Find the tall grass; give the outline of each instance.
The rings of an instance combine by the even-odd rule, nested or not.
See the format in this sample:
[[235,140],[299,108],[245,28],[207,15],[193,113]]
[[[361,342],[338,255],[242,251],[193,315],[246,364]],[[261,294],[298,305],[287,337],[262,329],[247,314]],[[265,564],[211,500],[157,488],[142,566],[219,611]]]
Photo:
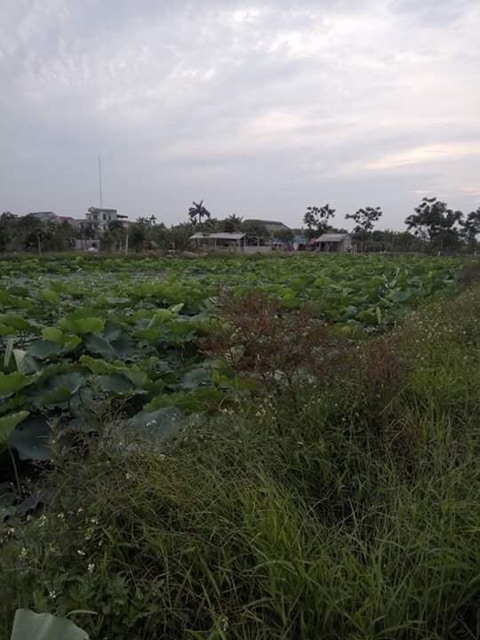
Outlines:
[[118,432],[123,446],[106,447],[102,438],[90,444],[90,453],[80,460],[60,452],[55,471],[46,479],[53,496],[47,514],[12,532],[1,554],[5,573],[0,592],[3,604],[1,637],[7,637],[14,609],[23,605],[64,615],[73,610],[92,610],[72,616],[95,639],[143,640],[172,639],[304,640],[331,639],[472,639],[480,637],[480,462],[480,289],[471,288],[454,301],[440,301],[412,315],[388,336],[360,349],[342,372],[319,382],[291,378],[289,393],[267,391],[252,402],[188,430],[160,454]]

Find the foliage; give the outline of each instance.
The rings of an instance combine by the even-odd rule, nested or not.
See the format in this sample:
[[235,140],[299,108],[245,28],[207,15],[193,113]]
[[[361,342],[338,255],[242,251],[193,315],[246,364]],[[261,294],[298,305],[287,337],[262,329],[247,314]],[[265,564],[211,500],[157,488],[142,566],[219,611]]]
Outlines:
[[335,209],[331,208],[329,204],[327,204],[321,207],[315,206],[309,206],[303,218],[303,222],[307,227],[307,233],[308,237],[315,237],[327,232],[330,227],[329,220],[334,217]]
[[[4,526],[0,621],[6,630],[18,605],[63,616],[75,609],[72,619],[93,637],[135,640],[218,638],[281,640],[288,638],[409,638],[479,638],[480,620],[478,608],[480,559],[478,483],[480,479],[478,406],[480,401],[480,290],[477,285],[452,300],[443,297],[406,317],[388,335],[352,344],[349,365],[332,360],[328,376],[299,378],[295,395],[259,388],[253,400],[238,400],[209,419],[194,419],[180,437],[159,449],[112,426],[93,442],[81,460],[57,448],[55,469],[47,481],[52,493],[46,512],[23,527],[15,520]],[[276,332],[273,318],[263,318],[268,330]],[[287,357],[291,349],[287,341],[280,348]]]
[[348,214],[344,217],[347,219],[352,219],[356,224],[353,232],[357,241],[364,242],[368,239],[374,228],[374,223],[380,219],[383,213],[379,206],[375,207],[368,206],[358,210],[355,214]]
[[[237,338],[251,343],[246,348],[261,355],[259,373],[268,369],[283,377],[285,373],[276,341],[288,340],[292,344],[286,363],[295,360],[313,375],[317,375],[311,351],[323,337],[326,324],[333,325],[337,337],[352,338],[385,330],[408,308],[439,291],[456,291],[458,271],[464,262],[453,259],[409,259],[336,257],[298,256],[285,257],[243,257],[178,260],[85,257],[8,260],[0,262],[0,421],[7,431],[16,423],[7,443],[21,459],[47,460],[53,424],[57,435],[71,439],[99,429],[106,414],[113,414],[133,430],[152,419],[150,413],[173,406],[177,412],[161,414],[164,433],[173,433],[183,425],[180,414],[211,413],[233,400],[237,383],[236,376],[222,371],[216,355],[204,353],[204,338],[224,335],[226,317],[243,323],[244,333],[251,321],[250,336],[238,334]],[[230,305],[221,310],[217,303],[229,299]],[[269,326],[268,341],[261,329]],[[242,306],[251,313],[242,313]]]
[[211,218],[211,214],[206,208],[203,204],[203,199],[199,203],[193,202],[191,207],[189,208],[188,213],[191,223],[194,225],[198,223],[201,223],[203,218],[209,219]]
[[421,238],[428,240],[432,248],[439,250],[449,249],[459,244],[459,230],[458,226],[462,221],[463,213],[448,208],[447,204],[438,200],[434,197],[430,198],[424,197],[420,205],[415,208],[416,213],[409,216],[405,220],[408,230],[412,229],[415,235]]
[[473,251],[476,249],[477,243],[477,237],[480,233],[480,207],[475,211],[473,211],[468,214],[464,220],[462,226],[462,234],[464,237],[470,250]]

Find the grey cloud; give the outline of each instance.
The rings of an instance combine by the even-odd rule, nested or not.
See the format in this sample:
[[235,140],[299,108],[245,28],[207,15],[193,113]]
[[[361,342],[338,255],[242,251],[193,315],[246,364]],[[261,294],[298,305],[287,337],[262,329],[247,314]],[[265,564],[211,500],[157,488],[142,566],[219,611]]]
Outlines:
[[[209,0],[176,2],[105,0],[18,0],[18,4],[0,3],[0,79],[9,91],[0,105],[0,131],[5,152],[0,161],[2,207],[23,212],[42,206],[80,215],[96,198],[96,154],[103,153],[108,201],[131,215],[152,212],[169,222],[179,221],[192,198],[204,197],[215,212],[277,216],[297,225],[306,205],[329,200],[345,211],[372,202],[384,205],[390,226],[399,226],[419,191],[446,188],[457,206],[473,207],[479,198],[480,141],[478,68],[480,49],[477,39],[480,15],[476,1],[412,3],[408,0],[375,1],[317,0],[253,2]],[[477,141],[479,148],[462,155],[460,145]],[[428,150],[439,145],[446,155],[438,158]]]

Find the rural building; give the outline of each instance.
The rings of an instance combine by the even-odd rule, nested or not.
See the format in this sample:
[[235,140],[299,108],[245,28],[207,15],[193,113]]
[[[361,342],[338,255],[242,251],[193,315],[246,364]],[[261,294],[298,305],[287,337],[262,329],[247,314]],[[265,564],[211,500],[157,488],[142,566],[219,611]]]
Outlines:
[[240,252],[245,247],[246,241],[246,233],[234,233],[224,232],[206,233],[198,232],[191,236],[189,239],[199,246],[210,249],[219,250],[232,249]]
[[313,243],[316,251],[323,252],[329,252],[340,253],[352,251],[352,239],[350,234],[346,233],[326,233],[315,239]]
[[295,235],[292,240],[292,249],[295,251],[305,251],[307,247],[308,241],[306,237],[304,236],[299,235]]
[[107,230],[110,223],[119,220],[124,220],[128,216],[119,215],[117,209],[90,207],[86,215],[86,221],[91,224],[97,233],[101,234]]

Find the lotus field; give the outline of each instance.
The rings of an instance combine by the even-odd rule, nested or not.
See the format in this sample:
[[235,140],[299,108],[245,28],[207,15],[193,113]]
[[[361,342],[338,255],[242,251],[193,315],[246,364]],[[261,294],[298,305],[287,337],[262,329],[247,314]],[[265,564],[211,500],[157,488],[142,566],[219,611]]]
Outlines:
[[201,339],[213,334],[224,322],[221,313],[221,301],[256,290],[277,299],[287,310],[308,306],[312,313],[332,324],[345,339],[361,339],[387,328],[406,310],[429,297],[455,290],[464,261],[453,258],[289,255],[263,257],[150,258],[85,256],[6,259],[0,262],[0,437],[23,459],[44,460],[49,458],[48,435],[56,424],[69,433],[95,428],[96,421],[121,420],[126,426],[163,436],[172,433],[190,413],[218,411],[241,387],[241,381],[216,358],[209,358],[201,348]]

